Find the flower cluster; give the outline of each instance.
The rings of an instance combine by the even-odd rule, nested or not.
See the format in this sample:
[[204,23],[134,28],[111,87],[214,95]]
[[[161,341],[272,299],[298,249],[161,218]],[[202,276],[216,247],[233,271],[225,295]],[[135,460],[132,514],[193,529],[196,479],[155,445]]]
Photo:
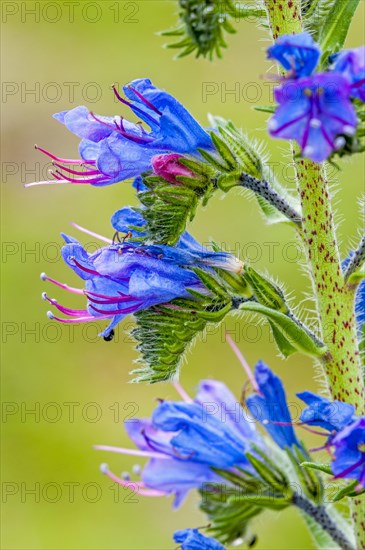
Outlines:
[[[120,95],[117,89],[113,87],[114,93],[120,102],[128,107],[142,121],[134,123],[120,116],[111,117],[95,115],[85,105],[53,115],[57,120],[64,124],[66,128],[82,139],[79,146],[80,160],[60,158],[41,148],[39,149],[54,160],[55,169],[52,173],[56,181],[61,183],[88,184],[104,186],[132,178],[152,169],[153,157],[165,154],[197,154],[197,149],[214,150],[210,135],[173,96],[153,85],[149,79],[138,79],[122,87],[126,98]],[[143,122],[148,126],[148,130],[144,129]],[[77,169],[68,167],[76,164]]]
[[110,320],[109,326],[100,334],[106,339],[110,339],[117,324],[127,315],[160,304],[166,304],[177,298],[193,299],[192,292],[209,293],[193,268],[199,268],[211,273],[214,267],[234,273],[242,271],[242,263],[230,253],[211,251],[199,243],[187,232],[182,235],[175,247],[164,245],[146,245],[139,242],[119,239],[119,231],[131,236],[140,237],[144,235],[143,229],[146,222],[141,213],[129,207],[125,207],[115,213],[111,221],[118,238],[90,255],[76,239],[63,234],[66,243],[62,250],[62,255],[65,262],[84,282],[84,288],[74,288],[50,278],[45,274],[41,275],[42,280],[47,280],[70,292],[87,296],[87,309],[72,309],[62,306],[55,299],[49,298],[45,292],[42,297],[67,317],[65,318],[56,317],[52,312],[47,313],[50,318],[65,323],[75,323],[99,320]]
[[278,106],[275,113],[269,122],[269,132],[272,137],[294,140],[299,144],[303,156],[320,163],[345,146],[347,138],[355,135],[358,122],[353,100],[365,101],[365,47],[341,52],[331,59],[332,63],[328,71],[314,73],[320,58],[320,49],[307,32],[296,35],[286,35],[279,38],[273,46],[268,49],[268,58],[277,60],[287,72],[282,84],[275,89],[275,96]]
[[[208,483],[221,483],[225,481],[213,470],[215,468],[234,471],[238,466],[252,472],[252,468],[246,456],[247,451],[256,455],[256,449],[267,450],[267,444],[256,427],[257,421],[261,423],[275,444],[282,449],[292,449],[300,446],[293,429],[282,382],[261,360],[256,366],[254,381],[256,394],[249,396],[246,402],[249,413],[244,410],[224,383],[212,380],[201,381],[195,399],[190,399],[178,384],[174,384],[183,397],[183,401],[161,401],[150,418],[128,420],[124,423],[127,433],[138,449],[136,450],[97,445],[96,449],[147,457],[148,461],[142,470],[141,481],[137,482],[140,494],[155,496],[174,494],[174,506],[178,507],[191,489],[201,488]],[[118,478],[103,464],[102,471],[122,486],[128,485],[128,481]]]
[[[245,401],[248,412],[236,400],[224,383],[212,380],[201,380],[195,399],[191,399],[179,384],[175,382],[175,387],[182,397],[182,401],[161,401],[150,418],[128,420],[124,423],[127,433],[138,449],[114,447],[99,445],[95,449],[148,458],[143,468],[136,469],[141,475],[141,481],[132,481],[140,494],[153,497],[174,495],[174,507],[179,507],[191,489],[202,489],[210,484],[228,484],[223,472],[231,473],[232,477],[242,472],[257,475],[248,457],[249,453],[261,462],[266,453],[273,451],[272,442],[280,452],[280,448],[294,457],[297,452],[305,452],[294,431],[282,382],[263,361],[258,361],[251,382],[253,392]],[[365,487],[365,418],[356,417],[353,405],[337,401],[332,401],[307,391],[296,395],[308,405],[303,411],[297,424],[313,432],[312,427],[322,427],[328,442],[321,448],[333,451],[331,467],[335,478],[349,478],[357,481],[355,490],[360,491]],[[175,533],[175,541],[181,543],[183,548],[223,548],[216,540],[204,537],[197,529],[189,529]],[[131,480],[128,473],[124,478],[117,477],[104,463],[100,470],[119,485],[128,487]],[[263,437],[257,428],[257,422],[265,429],[270,438]]]

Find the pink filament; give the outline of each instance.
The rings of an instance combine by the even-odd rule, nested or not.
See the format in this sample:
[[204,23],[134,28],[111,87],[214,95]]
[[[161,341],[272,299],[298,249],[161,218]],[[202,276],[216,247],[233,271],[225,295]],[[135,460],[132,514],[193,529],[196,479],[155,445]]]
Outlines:
[[118,477],[114,474],[108,469],[104,471],[107,476],[115,482],[123,487],[133,490],[134,488],[138,490],[136,490],[136,494],[143,496],[147,496],[156,497],[165,496],[166,493],[156,490],[146,488],[142,482],[128,481],[122,479]]
[[154,458],[170,460],[172,458],[162,453],[151,451],[144,451],[137,449],[133,449],[118,447],[109,446],[101,445],[97,445],[93,447],[97,450],[101,450],[103,451],[114,452],[119,454],[123,454],[148,458]]
[[109,244],[112,244],[112,240],[105,237],[97,233],[91,231],[73,222],[70,224],[75,228],[82,232],[98,239]]
[[60,282],[49,277],[44,274],[42,274],[42,280],[46,280],[50,282],[63,289],[76,294],[84,294],[84,290],[68,286],[67,284],[61,283]]
[[227,332],[225,335],[227,342],[243,367],[251,384],[253,388],[257,393],[261,394],[259,387],[249,366],[246,360],[236,344]]

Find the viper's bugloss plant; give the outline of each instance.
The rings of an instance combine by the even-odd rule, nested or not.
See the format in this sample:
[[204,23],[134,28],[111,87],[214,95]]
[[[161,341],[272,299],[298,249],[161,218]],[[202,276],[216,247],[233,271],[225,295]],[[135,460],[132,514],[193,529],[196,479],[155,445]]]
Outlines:
[[[226,47],[225,34],[236,30],[234,23],[253,15],[262,29],[270,29],[273,43],[267,50],[267,58],[278,64],[278,75],[269,76],[275,81],[275,105],[258,107],[259,111],[269,113],[268,135],[289,141],[298,189],[290,192],[271,169],[265,147],[229,121],[211,115],[208,128],[201,125],[172,95],[154,86],[148,78],[135,80],[114,93],[122,106],[140,120],[135,123],[121,116],[96,115],[84,105],[54,116],[81,139],[78,159],[64,159],[38,147],[54,161],[53,181],[36,183],[73,183],[103,186],[133,179],[137,206],[121,206],[112,217],[110,236],[103,237],[80,227],[85,233],[100,238],[104,245],[90,254],[79,241],[66,235],[61,257],[82,281],[76,289],[43,274],[41,279],[80,297],[81,309],[73,309],[42,293],[54,310],[47,315],[65,324],[101,320],[106,326],[99,335],[109,342],[122,318],[131,314],[136,324],[131,332],[139,355],[133,381],[153,383],[170,380],[182,399],[160,400],[150,418],[132,419],[124,425],[135,448],[100,446],[96,448],[146,459],[136,481],[128,474],[118,477],[104,463],[101,470],[123,488],[132,483],[141,496],[160,497],[174,495],[174,507],[179,507],[189,492],[196,490],[208,522],[205,527],[175,531],[174,540],[184,550],[224,548],[223,544],[254,544],[257,538],[251,519],[268,509],[282,511],[293,506],[301,511],[317,548],[365,549],[364,501],[365,485],[365,396],[363,355],[365,347],[365,237],[362,233],[358,246],[341,260],[326,166],[364,152],[365,48],[344,49],[344,44],[358,1],[265,0],[258,6],[221,2],[179,1],[179,27],[163,34],[180,37],[175,46],[181,54],[212,57]],[[243,187],[242,216],[247,194],[253,195],[266,223],[285,223],[301,242],[316,309],[316,321],[311,327],[297,314],[294,299],[288,300],[284,285],[266,272],[257,271],[248,261],[221,250],[218,244],[202,245],[187,231],[188,225],[216,194],[224,193]],[[253,323],[257,317],[266,321],[282,359],[296,354],[296,369],[300,369],[302,355],[309,356],[323,375],[322,394],[300,391],[301,409],[296,415],[289,409],[282,381],[260,360],[253,375],[235,341],[226,337],[249,377],[238,401],[224,383],[208,379],[200,382],[195,398],[190,398],[177,381],[189,348],[210,324],[216,325],[233,312]],[[309,451],[304,437],[307,430],[320,439],[318,445]],[[336,485],[336,492],[327,490],[327,480]],[[346,182],[343,192],[349,193],[351,182]]]

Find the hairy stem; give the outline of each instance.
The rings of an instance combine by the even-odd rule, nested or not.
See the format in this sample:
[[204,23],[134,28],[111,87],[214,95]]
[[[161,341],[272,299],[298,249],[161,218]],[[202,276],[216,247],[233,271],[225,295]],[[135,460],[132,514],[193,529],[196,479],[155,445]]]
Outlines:
[[364,411],[365,391],[362,376],[362,370],[357,341],[357,332],[354,308],[354,288],[346,284],[342,272],[337,243],[327,179],[322,166],[303,159],[296,162],[298,189],[300,194],[303,212],[303,225],[304,239],[321,328],[321,335],[324,342],[328,347],[329,353],[323,365],[325,370],[330,390],[333,398],[354,404],[361,415]]
[[[332,211],[331,201],[324,167],[307,160],[300,159],[294,154],[297,178],[297,184],[302,207],[304,241],[320,326],[321,337],[328,348],[329,352],[322,364],[330,391],[334,399],[349,402],[356,406],[357,414],[365,414],[365,391],[362,367],[358,347],[354,304],[355,298],[355,286],[346,284],[341,266]],[[274,39],[281,35],[303,32],[300,8],[301,4],[300,0],[286,0],[279,3],[275,0],[265,0],[272,33]],[[365,523],[363,519],[364,505],[364,496],[352,500],[353,517],[358,549],[365,549]]]
[[301,223],[301,215],[280,195],[272,188],[268,182],[264,180],[262,181],[246,173],[241,173],[240,180],[242,187],[253,191],[262,197],[290,220],[299,226]]
[[293,504],[299,508],[316,521],[316,522],[324,531],[328,533],[333,540],[343,550],[356,550],[354,547],[344,534],[342,530],[337,527],[328,514],[324,506],[316,506],[308,500],[295,492],[292,498]]

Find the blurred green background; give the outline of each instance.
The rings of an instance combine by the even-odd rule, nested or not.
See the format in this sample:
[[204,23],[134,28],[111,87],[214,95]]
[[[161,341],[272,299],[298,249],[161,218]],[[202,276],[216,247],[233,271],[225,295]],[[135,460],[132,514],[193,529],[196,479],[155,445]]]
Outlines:
[[[121,329],[111,344],[96,338],[97,327],[76,326],[71,330],[46,319],[47,305],[39,299],[43,289],[66,304],[82,306],[80,301],[39,280],[40,271],[75,286],[78,281],[60,260],[61,230],[79,236],[69,223],[74,222],[111,237],[110,216],[119,207],[137,202],[128,182],[100,189],[82,185],[23,189],[24,182],[46,179],[47,160],[33,149],[34,142],[70,159],[77,154],[77,140],[52,118],[52,113],[84,104],[99,114],[129,113],[115,102],[109,85],[147,76],[181,100],[204,125],[208,111],[231,119],[259,138],[266,139],[265,116],[252,110],[255,103],[269,104],[269,87],[262,77],[271,66],[264,60],[268,37],[252,22],[236,24],[239,32],[230,38],[224,61],[173,60],[173,51],[161,48],[165,40],[155,34],[175,24],[176,2],[148,0],[127,2],[2,2],[2,152],[2,284],[3,461],[2,549],[173,549],[172,534],[176,528],[204,525],[206,521],[198,510],[198,497],[193,494],[178,512],[171,511],[171,499],[132,498],[99,473],[99,463],[107,461],[116,474],[131,469],[136,459],[94,451],[92,444],[129,445],[122,424],[125,417],[149,415],[157,397],[177,397],[171,385],[148,386],[128,385],[136,353]],[[203,242],[212,237],[237,253],[249,256],[255,265],[277,276],[303,301],[309,282],[296,260],[295,240],[288,227],[265,227],[255,202],[234,191],[223,199],[217,195],[205,211],[200,210],[191,230]],[[316,387],[312,365],[297,355],[285,362],[278,358],[266,327],[241,323],[236,316],[196,345],[180,377],[185,388],[191,394],[201,377],[222,378],[238,396],[246,378],[224,339],[224,331],[230,329],[251,366],[261,357],[283,377],[291,403],[297,390]],[[358,157],[350,164],[343,163],[336,206],[343,255],[354,242],[359,222],[358,199],[364,191],[364,166]],[[300,549],[312,547],[302,521],[294,511],[264,515],[257,520],[253,529],[259,532],[258,549]],[[286,143],[267,141],[279,174],[291,188],[290,170],[283,169],[289,160]],[[346,44],[353,47],[363,42],[363,2]],[[95,240],[80,235],[82,241],[96,247]],[[130,328],[132,319],[127,319],[123,327]]]

